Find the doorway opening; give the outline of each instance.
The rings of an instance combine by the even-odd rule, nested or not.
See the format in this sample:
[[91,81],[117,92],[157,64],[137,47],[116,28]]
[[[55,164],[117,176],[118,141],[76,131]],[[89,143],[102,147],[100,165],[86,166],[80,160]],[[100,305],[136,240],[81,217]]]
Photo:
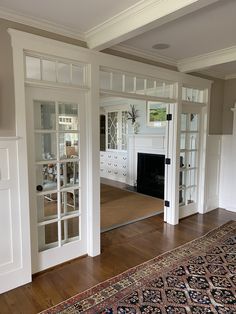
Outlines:
[[[144,100],[116,97],[101,97],[100,106],[100,167],[101,189],[101,231],[103,232],[143,219],[156,215],[162,214],[164,209],[165,164],[166,146],[166,131],[167,127],[166,114],[168,105],[162,102],[151,102]],[[154,123],[154,119],[159,113],[159,120]],[[146,159],[151,155],[152,163]],[[153,188],[151,192],[151,180]],[[140,158],[144,155],[144,159]]]

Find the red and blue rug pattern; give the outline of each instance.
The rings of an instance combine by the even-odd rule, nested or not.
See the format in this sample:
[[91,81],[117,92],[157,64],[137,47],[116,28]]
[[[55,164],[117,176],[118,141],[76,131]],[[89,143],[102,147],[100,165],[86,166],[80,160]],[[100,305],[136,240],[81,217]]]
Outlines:
[[190,313],[197,314],[236,314],[236,221],[231,221],[201,237],[173,250],[156,257],[145,263],[131,269],[96,286],[69,299],[41,313],[45,314],[74,314],[78,313],[119,314],[186,314]]

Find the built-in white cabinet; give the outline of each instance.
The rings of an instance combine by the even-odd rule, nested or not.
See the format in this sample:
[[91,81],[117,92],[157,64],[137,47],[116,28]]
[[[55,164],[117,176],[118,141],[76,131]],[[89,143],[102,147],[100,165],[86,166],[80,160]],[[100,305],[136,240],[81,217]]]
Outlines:
[[101,177],[104,177],[109,179],[118,181],[122,182],[126,182],[128,173],[128,156],[127,152],[107,151],[105,152],[100,152],[100,173]]
[[104,109],[106,120],[105,136],[106,138],[106,150],[100,152],[100,173],[101,177],[107,178],[113,180],[123,182],[127,182],[128,158],[127,147],[128,125],[127,114],[127,110],[126,106],[120,105],[116,105],[118,106],[106,107]]

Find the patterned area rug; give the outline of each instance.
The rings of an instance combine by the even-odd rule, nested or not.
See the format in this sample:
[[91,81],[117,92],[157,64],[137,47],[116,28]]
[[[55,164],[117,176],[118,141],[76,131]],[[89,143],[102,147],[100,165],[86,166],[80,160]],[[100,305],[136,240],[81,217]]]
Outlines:
[[135,313],[148,314],[152,313],[159,314],[186,314],[190,313],[199,314],[209,314],[213,313],[224,314],[236,314],[236,221],[232,221],[210,232],[204,236],[146,262],[104,282],[57,305],[41,313],[50,313],[73,314],[77,313],[122,314],[137,314]]

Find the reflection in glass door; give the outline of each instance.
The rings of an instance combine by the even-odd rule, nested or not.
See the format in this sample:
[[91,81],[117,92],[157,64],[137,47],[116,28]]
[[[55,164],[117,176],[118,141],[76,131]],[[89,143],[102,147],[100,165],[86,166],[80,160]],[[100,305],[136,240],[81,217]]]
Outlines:
[[[35,243],[38,258],[33,267],[34,272],[44,269],[86,253],[86,238],[82,237],[82,228],[85,228],[81,221],[82,217],[81,192],[81,159],[83,158],[81,153],[81,121],[83,121],[83,113],[82,106],[75,102],[69,101],[61,101],[59,96],[55,101],[48,101],[42,97],[43,100],[34,100],[39,98],[38,93],[33,93],[31,100],[31,111],[34,119],[31,125],[33,147],[31,147],[32,165],[35,169],[35,208],[30,210],[35,211],[36,229],[35,235],[37,244]],[[70,96],[69,99],[74,98]]]
[[79,113],[77,104],[71,104],[56,102],[46,102],[34,101],[35,136],[36,150],[35,154],[36,158],[36,178],[37,200],[38,224],[38,246],[39,252],[54,247],[61,246],[70,241],[78,240],[79,236],[79,174],[79,136],[78,129]]
[[197,197],[198,187],[199,155],[199,117],[200,117],[199,113],[181,113],[181,122],[180,145],[180,165],[179,188],[179,198],[180,214],[180,218],[190,215],[197,211],[197,204],[198,200]]

